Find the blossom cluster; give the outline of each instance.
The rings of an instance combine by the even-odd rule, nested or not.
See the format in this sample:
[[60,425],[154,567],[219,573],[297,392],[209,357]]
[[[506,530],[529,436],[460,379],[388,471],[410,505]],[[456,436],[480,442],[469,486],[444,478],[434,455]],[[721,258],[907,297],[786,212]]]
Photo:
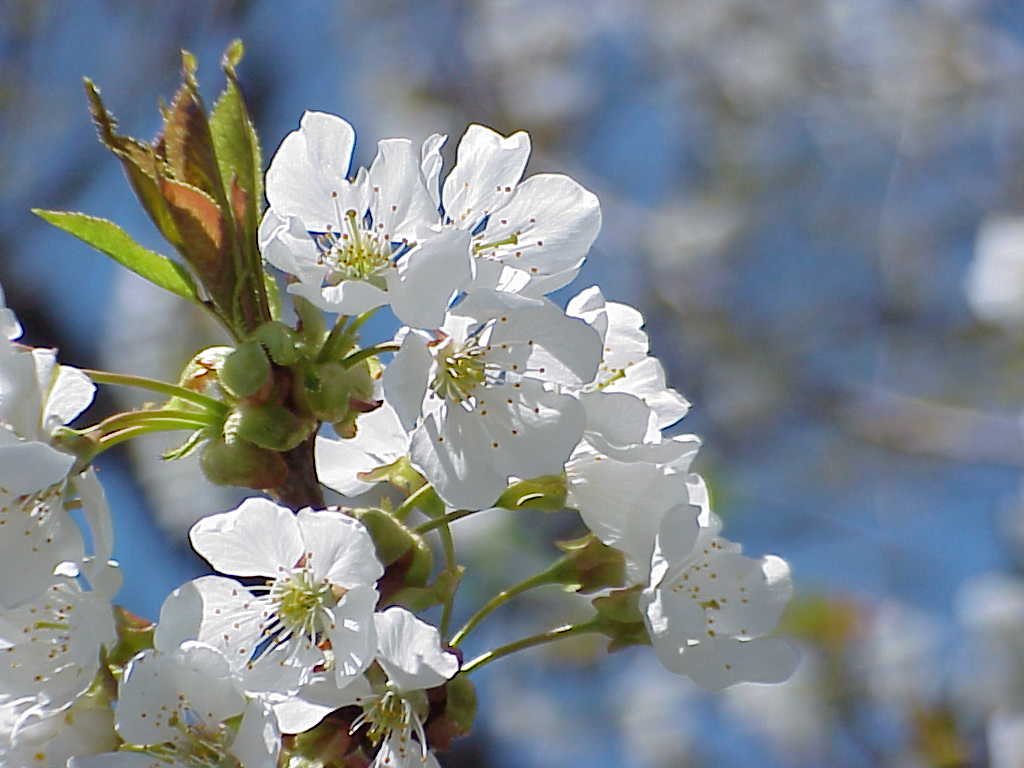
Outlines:
[[[371,167],[350,173],[355,131],[340,117],[309,111],[281,144],[265,177],[267,208],[254,235],[264,261],[281,272],[299,322],[289,329],[277,315],[230,346],[202,350],[187,367],[165,408],[118,415],[84,432],[63,427],[90,403],[94,387],[84,373],[56,364],[53,352],[17,345],[18,322],[5,310],[0,412],[3,568],[18,577],[0,580],[0,638],[11,662],[0,669],[0,754],[5,765],[99,766],[276,766],[295,755],[342,762],[357,754],[377,768],[437,765],[432,749],[469,730],[475,708],[469,676],[475,669],[516,650],[585,631],[607,635],[611,648],[650,643],[664,667],[714,691],[742,681],[773,683],[789,677],[797,660],[790,644],[771,636],[793,590],[787,564],[777,557],[751,558],[723,536],[703,479],[691,470],[700,440],[674,430],[689,408],[651,354],[641,313],[585,287],[562,308],[547,296],[573,282],[601,228],[597,197],[565,174],[523,175],[530,153],[529,137],[472,125],[458,143],[455,165],[442,181],[444,136],[433,135],[418,148],[405,138],[381,141]],[[190,529],[190,544],[219,573],[190,581],[167,597],[154,627],[110,604],[118,584],[108,515],[91,460],[110,445],[156,429],[191,429],[194,434],[170,459],[198,450],[211,481],[266,490],[227,512],[211,511]],[[448,629],[462,572],[455,555],[456,520],[487,509],[578,513],[582,538],[561,544],[566,555],[529,584],[556,583],[594,597],[595,617],[465,659],[460,644],[498,603],[491,601],[454,634]],[[289,460],[306,445],[312,449],[317,481],[345,497],[344,504],[296,503]],[[362,348],[357,333],[368,314],[387,306],[402,325],[392,340]],[[446,565],[438,572],[427,533],[438,531]],[[83,508],[92,551],[68,510]],[[439,627],[416,615],[440,604]],[[94,371],[96,381],[131,383]]]

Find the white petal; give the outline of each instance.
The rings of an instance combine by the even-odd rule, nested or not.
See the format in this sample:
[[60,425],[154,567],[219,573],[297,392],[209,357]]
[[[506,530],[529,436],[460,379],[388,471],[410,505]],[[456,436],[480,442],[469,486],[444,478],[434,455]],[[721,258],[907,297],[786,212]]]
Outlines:
[[608,316],[605,300],[599,286],[592,286],[581,291],[567,303],[566,314],[572,317],[579,318],[595,329],[604,343],[608,328]]
[[435,224],[438,220],[437,206],[428,193],[421,176],[420,161],[410,139],[389,139],[378,142],[378,153],[369,169],[368,178],[370,191],[369,206],[372,213],[374,230],[388,235],[391,242],[398,242],[406,239],[413,240],[419,228]]
[[190,722],[198,715],[207,726],[215,727],[243,710],[244,700],[234,687],[229,666],[223,655],[208,646],[189,642],[174,654],[164,654],[151,650],[144,652],[131,661],[121,686],[117,714],[119,732],[127,743],[144,745],[179,741],[181,732],[170,720],[175,715],[184,722]]
[[83,512],[88,525],[93,547],[92,555],[96,562],[105,565],[112,555],[113,547],[113,530],[109,507],[105,494],[94,469],[90,469],[73,480],[73,485],[83,505]]
[[287,135],[272,160],[266,175],[266,194],[271,207],[280,216],[297,216],[302,218],[307,228],[316,231],[325,231],[327,225],[336,223],[337,211],[332,193],[339,193],[349,184],[346,180],[355,139],[354,131],[348,123],[337,116],[318,112],[306,112],[303,116],[300,129]]
[[266,615],[266,608],[243,586],[234,580],[216,576],[206,576],[194,580],[173,591],[165,600],[162,606],[154,640],[154,647],[166,653],[172,652],[189,640],[196,640],[214,647],[222,652],[236,671],[245,667],[262,638],[261,631]]
[[363,673],[374,660],[377,640],[373,616],[378,598],[376,589],[369,586],[361,586],[349,590],[333,610],[333,619],[326,631],[331,641],[335,664],[335,681],[340,688],[354,676]]
[[480,418],[458,406],[446,403],[442,408],[429,414],[413,434],[410,450],[411,462],[427,479],[441,498],[453,508],[480,509],[491,506],[507,485],[507,474],[504,468],[496,468],[492,458],[493,448]]
[[112,752],[88,756],[77,756],[71,757],[67,764],[69,768],[176,768],[176,766],[150,756],[134,752]]
[[597,433],[605,440],[614,445],[625,446],[642,442],[647,431],[647,426],[650,409],[638,398],[630,394],[598,391],[580,393],[579,398],[586,412],[586,433]]
[[374,616],[378,636],[379,662],[388,675],[390,681],[401,691],[408,691],[433,688],[442,684],[449,679],[458,671],[459,663],[457,657],[441,648],[439,632],[436,628],[420,620],[407,610],[399,607],[392,607]]
[[268,704],[258,701],[250,701],[246,708],[236,737],[231,747],[231,752],[245,768],[276,768],[278,755],[281,747],[281,733],[274,712]]
[[410,436],[402,426],[393,408],[387,403],[383,403],[380,407],[369,413],[360,416],[357,422],[357,432],[355,437],[342,440],[333,440],[317,437],[315,451],[318,478],[322,483],[346,496],[356,496],[370,489],[374,485],[360,480],[358,474],[389,464],[408,453]]
[[477,405],[473,413],[483,425],[490,440],[489,456],[496,469],[509,475],[527,478],[560,473],[582,434],[585,418],[582,406],[575,398],[546,390],[540,382],[525,379],[521,381],[487,388],[477,399]]
[[345,280],[336,285],[321,286],[309,283],[298,282],[290,284],[287,289],[288,293],[305,298],[321,310],[348,315],[357,315],[388,303],[388,296],[387,292],[367,282],[359,280]]
[[532,299],[500,292],[482,292],[468,295],[452,311],[453,315],[472,318],[479,322],[495,319],[489,342],[488,360],[500,361],[502,345],[507,345],[513,355],[524,349],[527,353],[525,375],[546,381],[569,385],[578,385],[590,382],[594,377],[601,358],[601,340],[596,332],[580,320],[568,317],[558,306],[545,299]]
[[456,164],[444,183],[442,201],[446,217],[460,227],[471,230],[487,215],[507,202],[521,177],[530,153],[529,135],[521,131],[506,138],[484,126],[474,124],[469,126],[458,146]]
[[282,733],[301,733],[313,727],[334,710],[359,703],[372,694],[372,689],[364,676],[359,675],[340,688],[335,684],[333,676],[321,675],[308,685],[303,687],[299,695],[274,705],[275,710]]
[[90,405],[95,395],[96,387],[85,373],[73,367],[61,365],[50,389],[43,413],[43,428],[49,433],[58,427],[69,423]]
[[[0,445],[0,492],[6,492],[16,496],[33,493],[56,483],[63,479],[67,474],[74,462],[74,457],[56,450],[45,443],[30,441],[15,441]],[[6,430],[0,429],[5,437],[11,434]]]
[[190,540],[194,549],[218,571],[239,576],[261,576],[276,577],[281,570],[294,567],[304,552],[304,547],[294,515],[291,511],[263,498],[249,498],[234,510],[209,516],[196,523],[190,531]]
[[655,540],[666,512],[686,499],[685,476],[665,472],[659,465],[642,462],[624,462],[598,456],[571,461],[566,470],[569,481],[568,503],[578,509],[586,525],[603,542],[624,552],[631,563],[645,575],[654,552]]
[[319,287],[331,269],[321,262],[319,249],[309,234],[304,223],[297,217],[281,217],[268,208],[260,225],[259,236],[260,251],[267,262],[282,271],[298,278],[300,282]]
[[359,586],[372,584],[383,575],[383,568],[376,556],[373,541],[364,525],[357,520],[339,512],[302,509],[296,519],[304,544],[304,555],[317,581],[326,580],[333,584],[349,589]]
[[382,381],[385,398],[394,410],[405,428],[411,430],[420,414],[427,387],[432,358],[427,348],[427,339],[415,332],[409,332],[403,340],[400,348],[383,373]]
[[475,239],[482,245],[504,241],[514,236],[516,242],[479,250],[480,256],[496,260],[508,267],[524,271],[532,280],[524,290],[529,295],[543,295],[572,282],[601,227],[601,212],[597,197],[569,177],[557,174],[537,174],[520,184],[509,202],[492,213],[485,230]]
[[441,150],[447,139],[447,135],[433,134],[424,141],[421,150],[421,170],[426,187],[433,203],[436,214],[440,204],[440,190],[439,179],[442,168],[443,160],[441,154]]
[[725,639],[701,643],[695,646],[690,646],[666,665],[671,671],[688,676],[705,690],[716,691],[739,682],[768,683],[781,683],[791,676],[799,660],[799,655],[795,648],[779,638],[760,638],[748,641]]
[[388,272],[388,291],[392,308],[400,321],[409,327],[433,329],[442,325],[447,308],[452,296],[468,282],[471,276],[472,265],[469,234],[460,230],[448,229],[429,236],[400,260],[396,269]]

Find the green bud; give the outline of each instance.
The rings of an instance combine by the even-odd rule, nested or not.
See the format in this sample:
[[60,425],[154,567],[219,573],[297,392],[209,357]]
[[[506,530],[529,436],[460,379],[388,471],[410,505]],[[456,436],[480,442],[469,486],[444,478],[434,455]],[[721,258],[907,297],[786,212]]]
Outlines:
[[[179,385],[190,390],[215,397],[218,395],[219,377],[219,372],[225,360],[234,350],[227,346],[214,346],[202,350],[193,357],[185,367],[179,379]],[[172,403],[183,402],[172,399]],[[168,405],[177,409],[179,405]]]
[[351,510],[353,515],[367,528],[374,542],[376,553],[378,558],[384,566],[389,566],[400,558],[414,546],[419,537],[392,515],[381,509],[373,508]]
[[262,325],[253,332],[251,338],[263,345],[273,362],[285,367],[296,362],[302,355],[298,347],[299,341],[298,334],[283,323],[276,321],[270,321]]
[[638,586],[628,589],[612,591],[609,595],[595,598],[592,603],[598,614],[600,631],[610,639],[607,651],[612,652],[633,645],[650,645],[650,639],[643,615],[639,606],[639,598],[642,587]]
[[279,452],[288,451],[298,446],[312,433],[316,426],[315,419],[300,417],[279,403],[268,402],[260,405],[248,406],[240,406],[235,412],[238,416],[234,426],[238,437],[257,446]]
[[560,511],[565,507],[567,491],[566,479],[564,475],[547,475],[530,479],[517,481],[509,486],[496,502],[494,506],[512,510],[525,509],[536,509],[552,512]]
[[350,410],[350,398],[356,389],[362,387],[360,368],[347,369],[335,362],[307,365],[298,375],[302,381],[297,393],[302,402],[319,421],[340,422],[348,417]]
[[288,469],[283,459],[279,454],[240,440],[227,441],[219,439],[209,441],[204,447],[200,460],[200,464],[207,479],[214,484],[262,489],[277,487],[287,479]]
[[581,538],[569,541],[556,542],[557,546],[567,554],[552,568],[553,581],[565,585],[566,590],[587,593],[607,588],[623,587],[625,580],[625,559],[623,553],[604,544],[591,533]]
[[[457,675],[442,687],[427,692],[430,699],[432,715],[427,726],[427,740],[432,748],[443,750],[448,749],[452,741],[469,733],[474,723],[477,712],[477,698],[475,687],[467,675]],[[435,711],[439,705],[444,707],[439,712]]]
[[260,343],[256,341],[248,341],[241,344],[223,360],[220,370],[220,382],[225,390],[236,397],[241,398],[249,397],[257,392],[266,384],[271,373],[270,362]]

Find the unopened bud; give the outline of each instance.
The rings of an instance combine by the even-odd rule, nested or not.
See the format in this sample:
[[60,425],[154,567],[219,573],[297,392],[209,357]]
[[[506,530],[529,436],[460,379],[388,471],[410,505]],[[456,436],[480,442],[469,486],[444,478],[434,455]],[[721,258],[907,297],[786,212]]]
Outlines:
[[286,480],[288,472],[287,466],[280,454],[240,440],[227,441],[220,439],[209,441],[204,448],[200,460],[200,465],[207,479],[214,484],[261,489],[277,487]]
[[571,591],[577,591],[585,594],[608,588],[622,587],[625,583],[625,559],[622,552],[604,544],[592,534],[588,535],[576,540],[557,542],[557,546],[567,554],[552,568],[553,579]]
[[565,507],[567,491],[565,475],[546,475],[512,483],[499,498],[494,506],[512,510],[525,509],[536,509],[555,512],[561,510]]
[[474,723],[477,712],[477,697],[474,685],[466,675],[457,675],[441,687],[427,692],[431,707],[431,715],[426,727],[427,741],[433,748],[444,750],[449,748],[452,741],[469,733]]
[[[230,418],[238,438],[273,451],[288,451],[300,445],[312,432],[316,426],[316,421],[311,418],[299,416],[280,404],[271,402],[253,406],[240,406]],[[231,418],[237,414],[237,421]]]
[[255,341],[248,341],[241,344],[223,360],[220,370],[220,382],[224,389],[233,396],[243,398],[253,395],[267,382],[271,373],[270,362],[261,345]]

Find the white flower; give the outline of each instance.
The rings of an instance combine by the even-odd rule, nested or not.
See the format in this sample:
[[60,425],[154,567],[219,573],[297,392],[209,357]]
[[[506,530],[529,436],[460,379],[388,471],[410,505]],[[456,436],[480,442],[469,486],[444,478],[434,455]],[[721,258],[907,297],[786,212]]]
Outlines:
[[496,291],[468,295],[449,312],[437,336],[406,330],[401,347],[382,376],[385,396],[407,428],[417,424],[411,443],[411,459],[443,499],[453,507],[478,509],[490,505],[506,487],[509,476],[525,478],[560,473],[568,456],[579,441],[585,423],[580,401],[554,390],[557,385],[577,386],[593,378],[600,355],[600,342],[596,334],[582,322],[568,317],[551,302]]
[[741,554],[739,545],[718,536],[722,523],[710,512],[693,540],[693,529],[682,525],[663,532],[652,563],[651,586],[643,592],[641,603],[654,649],[662,663],[673,672],[686,675],[703,687],[714,691],[738,682],[780,682],[791,675],[798,658],[795,650],[781,639],[761,636],[773,630],[793,591],[787,563],[771,555],[756,561]]
[[110,600],[93,592],[83,592],[74,580],[66,579],[52,585],[41,597],[18,608],[0,613],[0,650],[3,660],[0,670],[0,702],[27,699],[34,700],[30,711],[35,715],[46,716],[69,707],[75,699],[89,688],[99,668],[101,647],[113,648],[116,635]]
[[265,180],[270,207],[261,224],[259,238],[265,260],[298,278],[288,290],[309,300],[322,309],[352,315],[389,303],[401,322],[416,327],[434,327],[439,324],[450,299],[471,278],[470,234],[438,226],[436,206],[425,189],[416,151],[408,139],[390,139],[379,142],[378,153],[369,170],[361,169],[351,181],[347,178],[355,137],[348,122],[327,113],[305,112],[299,129],[286,136],[272,161]]
[[[226,657],[218,650],[203,643],[188,641],[171,654],[150,649],[132,659],[120,687],[116,719],[118,733],[131,750],[73,759],[69,764],[73,768],[190,768],[213,765],[238,765],[247,768],[275,768],[280,749],[280,734],[271,708],[263,701],[246,699]],[[229,722],[240,716],[241,720],[236,733]]]
[[[193,527],[190,537],[193,547],[219,571],[243,577],[266,577],[267,584],[253,593],[233,580],[214,576],[197,579],[164,604],[158,632],[186,634],[177,638],[161,637],[158,642],[167,647],[193,633],[197,608],[202,616],[195,638],[225,650],[236,669],[248,664],[247,686],[251,690],[276,686],[276,676],[299,670],[292,685],[303,682],[315,665],[327,662],[321,643],[329,639],[334,672],[340,686],[371,664],[376,643],[372,616],[378,595],[374,583],[384,574],[371,538],[361,523],[338,512],[304,509],[297,514],[268,500],[255,498],[244,501],[236,510],[207,517]],[[257,661],[248,665],[254,653]]]
[[[353,732],[366,723],[371,741],[382,744],[373,764],[373,768],[404,768],[408,766],[429,764],[429,753],[423,726],[426,704],[422,691],[442,685],[458,671],[459,663],[455,655],[442,650],[438,630],[402,608],[393,607],[375,615],[378,638],[378,662],[389,678],[384,690],[359,697],[355,702],[363,706],[363,713],[352,725]],[[418,746],[413,746],[412,735],[417,737]]]
[[473,235],[472,250],[476,260],[475,290],[495,288],[531,296],[543,296],[573,281],[601,227],[601,212],[597,197],[568,176],[557,174],[537,174],[520,183],[530,152],[530,136],[521,131],[506,138],[489,128],[474,124],[469,127],[458,144],[456,164],[439,190],[442,160],[439,152],[447,137],[439,135],[430,136],[422,147],[423,176],[446,225]]
[[[0,337],[0,534],[0,608],[10,608],[37,597],[52,582],[55,567],[65,561],[80,562],[84,556],[82,535],[64,508],[67,475],[74,463],[74,457],[56,449],[50,443],[54,431],[76,417],[92,400],[95,388],[86,375],[76,369],[58,365],[54,350],[28,348]],[[12,334],[21,330],[8,318],[4,326]],[[99,524],[104,513],[98,513],[93,522]]]
[[646,443],[655,440],[654,431],[669,427],[685,416],[689,409],[689,404],[676,390],[667,387],[664,369],[657,359],[648,355],[649,345],[647,334],[643,332],[644,318],[638,310],[625,304],[606,301],[598,287],[594,286],[582,291],[569,301],[566,312],[569,316],[581,318],[598,332],[602,340],[602,360],[596,377],[584,390],[590,392],[619,393],[629,394],[638,398],[651,409],[652,416],[647,424]]
[[[331,712],[342,707],[357,705],[364,710],[351,726],[352,733],[366,725],[371,742],[381,745],[372,765],[378,768],[417,767],[437,765],[427,746],[424,728],[428,707],[424,691],[442,685],[459,670],[457,656],[442,649],[440,636],[436,628],[418,619],[404,608],[392,607],[374,616],[377,638],[376,661],[387,680],[383,682],[377,673],[373,684],[362,675],[341,687],[326,675],[319,674],[295,696],[276,703],[274,708],[283,733],[302,733],[312,728]],[[412,746],[414,734],[419,746]]]

